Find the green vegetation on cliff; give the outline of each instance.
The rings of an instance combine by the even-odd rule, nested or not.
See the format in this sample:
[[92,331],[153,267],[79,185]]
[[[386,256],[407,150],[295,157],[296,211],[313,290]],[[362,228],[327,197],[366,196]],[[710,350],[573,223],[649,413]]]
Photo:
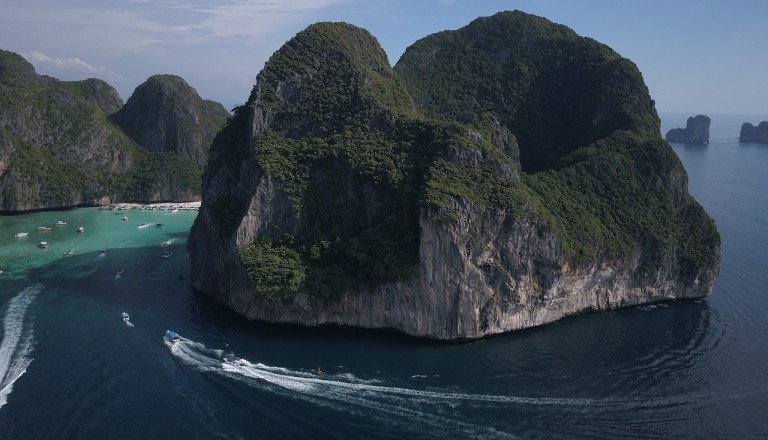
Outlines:
[[[346,24],[326,23],[310,26],[275,53],[259,76],[249,103],[237,112],[241,128],[252,116],[262,122],[251,147],[242,146],[236,163],[252,153],[260,171],[279,180],[302,224],[296,229],[277,222],[238,251],[258,292],[279,297],[303,293],[331,299],[346,291],[359,291],[384,282],[407,279],[417,271],[421,213],[430,213],[435,220],[450,224],[460,218],[467,203],[482,211],[504,210],[513,218],[530,218],[556,234],[566,258],[579,265],[600,258],[627,258],[642,248],[647,272],[676,260],[687,276],[718,265],[719,237],[713,223],[685,191],[685,171],[672,150],[659,136],[659,121],[641,74],[634,65],[605,46],[537,17],[513,11],[479,19],[462,29],[431,35],[410,46],[393,71],[375,40],[365,31]],[[251,200],[229,197],[226,206],[238,222]],[[225,129],[212,155],[229,162],[226,139],[237,137]],[[290,289],[269,290],[270,280],[290,275]]]
[[[114,88],[101,80],[63,81],[36,74],[32,65],[15,53],[0,50],[0,162],[5,165],[0,173],[0,211],[16,211],[97,203],[104,198],[122,201],[147,201],[161,199],[178,199],[200,193],[201,163],[213,134],[207,138],[190,129],[200,145],[194,154],[173,154],[145,149],[138,145],[107,117],[124,105]],[[215,133],[214,119],[221,127],[228,113],[219,104],[217,108],[197,97],[201,113],[202,129]],[[178,112],[194,112],[185,101],[177,103]],[[180,126],[170,115],[162,121],[167,126]],[[146,107],[160,103],[145,102]],[[134,108],[134,113],[141,112],[141,108]]]

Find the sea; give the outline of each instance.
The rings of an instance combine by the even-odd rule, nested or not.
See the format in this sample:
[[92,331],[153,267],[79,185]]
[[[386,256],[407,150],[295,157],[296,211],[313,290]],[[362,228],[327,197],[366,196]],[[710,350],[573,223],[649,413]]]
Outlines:
[[[390,332],[337,327],[302,327],[249,322],[190,288],[187,237],[197,211],[141,210],[114,211],[85,208],[0,217],[0,439],[508,439],[580,439],[651,438],[757,439],[768,435],[768,145],[738,144],[740,124],[768,119],[752,115],[711,115],[711,137],[708,145],[671,144],[689,174],[689,190],[715,220],[722,237],[722,269],[711,297],[702,300],[672,301],[564,319],[550,325],[465,343],[439,343]],[[688,114],[662,114],[662,132],[685,125]],[[173,345],[164,338],[167,329],[182,337]],[[239,359],[237,366],[222,360],[229,355]],[[27,237],[14,238],[16,232],[29,232]]]

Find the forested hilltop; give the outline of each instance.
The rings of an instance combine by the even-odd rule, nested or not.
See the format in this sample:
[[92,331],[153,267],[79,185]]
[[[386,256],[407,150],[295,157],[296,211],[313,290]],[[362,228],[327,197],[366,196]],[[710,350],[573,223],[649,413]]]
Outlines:
[[[222,105],[200,99],[195,91],[178,77],[164,76],[150,78],[147,83],[153,84],[165,79],[164,85],[154,86],[155,94],[164,99],[142,99],[140,105],[123,105],[122,100],[112,86],[101,80],[63,81],[37,74],[32,66],[18,54],[0,50],[0,211],[7,212],[104,204],[121,201],[199,200],[202,169],[210,142],[215,134],[225,123],[230,115]],[[168,139],[162,148],[156,148],[133,127],[149,133],[154,128],[155,137]],[[152,119],[142,125],[135,123],[139,115],[152,114]],[[131,96],[143,96],[148,86],[143,85]],[[181,134],[166,135],[177,127]]]
[[190,237],[193,285],[248,317],[279,322],[326,323],[395,328],[410,334],[440,338],[474,337],[542,324],[571,314],[672,298],[708,296],[719,269],[720,238],[713,222],[687,192],[687,176],[677,156],[659,134],[659,119],[637,66],[604,45],[544,19],[519,12],[506,12],[474,21],[462,29],[434,34],[411,45],[393,69],[375,38],[366,31],[346,23],[318,23],[301,32],[271,56],[249,98],[214,140],[203,181],[203,203]]

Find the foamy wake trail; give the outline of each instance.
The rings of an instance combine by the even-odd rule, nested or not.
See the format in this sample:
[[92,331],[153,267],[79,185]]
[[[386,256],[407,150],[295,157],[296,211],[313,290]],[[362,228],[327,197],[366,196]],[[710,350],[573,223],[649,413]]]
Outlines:
[[340,375],[326,374],[318,375],[313,372],[296,370],[250,362],[241,358],[236,365],[222,360],[222,351],[210,349],[200,343],[184,338],[173,344],[166,341],[173,355],[197,370],[219,374],[260,390],[294,398],[350,414],[362,414],[386,423],[396,420],[409,426],[415,423],[430,426],[438,435],[441,431],[446,434],[459,432],[468,437],[515,437],[485,426],[480,426],[456,420],[445,413],[457,404],[455,400],[472,400],[471,395],[456,393],[437,393],[403,388],[372,385],[370,381],[363,381],[347,373]]
[[134,324],[128,320],[125,321],[125,322],[128,327],[134,327]]
[[0,408],[7,403],[7,397],[12,391],[14,382],[25,373],[28,366],[33,360],[31,356],[34,341],[33,336],[33,330],[31,324],[25,329],[25,320],[28,307],[42,289],[42,285],[34,285],[22,291],[9,301],[3,320],[4,330],[2,340],[0,344]]

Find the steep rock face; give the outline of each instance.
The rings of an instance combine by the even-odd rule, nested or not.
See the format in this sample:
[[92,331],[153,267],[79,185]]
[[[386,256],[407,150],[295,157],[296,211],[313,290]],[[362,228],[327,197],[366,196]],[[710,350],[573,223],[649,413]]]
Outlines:
[[[394,72],[389,68],[378,44],[367,32],[346,24],[316,24],[296,36],[272,57],[258,77],[250,98],[215,139],[203,182],[203,203],[189,238],[193,286],[251,319],[311,325],[336,324],[376,328],[393,328],[412,335],[442,339],[475,338],[547,323],[565,316],[675,298],[708,296],[719,270],[720,239],[714,224],[687,192],[687,175],[671,148],[660,138],[658,118],[637,68],[606,47],[539,18],[516,12],[480,19],[458,31],[430,35],[407,50]],[[564,123],[559,127],[535,121],[556,110]],[[570,84],[575,89],[560,97],[557,84]]]
[[173,75],[155,75],[136,88],[126,104],[110,118],[120,127],[137,143],[149,151],[158,152],[171,152],[183,154],[202,167],[207,160],[209,146],[215,135],[224,125],[230,113],[220,104],[200,98],[195,89],[190,86],[180,77]]
[[697,115],[697,116],[687,118],[686,128],[678,128],[670,129],[666,134],[665,139],[669,142],[692,143],[708,143],[709,139],[709,128],[711,120],[710,118],[704,115]]
[[739,138],[741,143],[768,143],[768,121],[762,121],[756,127],[747,121],[742,125]]
[[33,67],[19,55],[0,50],[0,211],[14,211],[97,203],[104,197],[115,193],[106,189],[109,174],[126,172],[131,166],[131,153],[136,147],[119,130],[107,121],[103,109],[113,109],[122,103],[115,90],[107,84],[98,80],[64,82],[36,74]]
[[[180,78],[168,81],[185,85],[158,97],[158,101],[137,99],[123,115],[130,115],[150,113],[167,103],[161,97],[171,94],[173,112],[160,120],[160,124],[171,125],[181,131],[174,146],[165,145],[157,151],[150,151],[139,146],[107,117],[123,108],[123,102],[113,87],[101,80],[63,81],[37,74],[32,65],[15,53],[0,50],[0,211],[14,212],[41,209],[103,204],[118,201],[183,201],[200,199],[200,178],[208,147],[217,127],[223,126],[228,114],[220,104],[202,100]],[[184,126],[197,124],[187,131]],[[139,104],[148,106],[146,113]]]

